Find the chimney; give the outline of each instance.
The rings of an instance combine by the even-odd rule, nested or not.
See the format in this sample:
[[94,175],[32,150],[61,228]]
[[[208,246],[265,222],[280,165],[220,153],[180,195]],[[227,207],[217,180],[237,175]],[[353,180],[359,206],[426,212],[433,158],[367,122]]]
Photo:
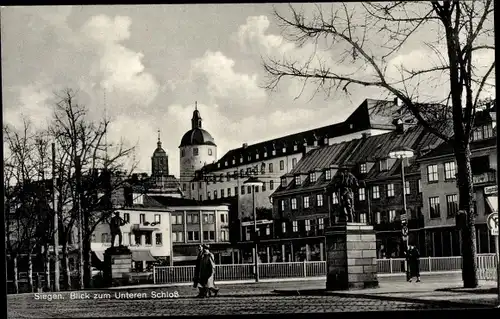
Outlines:
[[362,138],[365,139],[371,136],[371,133],[369,132],[365,132],[363,133],[362,134]]
[[243,143],[242,146],[243,149],[245,149],[249,146],[248,145],[247,143]]

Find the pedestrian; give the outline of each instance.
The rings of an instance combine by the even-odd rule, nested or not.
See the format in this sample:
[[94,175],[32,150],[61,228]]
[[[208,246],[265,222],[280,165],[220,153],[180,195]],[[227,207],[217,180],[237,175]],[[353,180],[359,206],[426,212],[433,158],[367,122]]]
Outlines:
[[199,245],[198,248],[197,257],[195,267],[193,282],[193,287],[199,289],[199,293],[198,293],[197,297],[202,298],[206,296],[206,293],[204,288],[200,285],[199,284],[199,279],[201,262],[203,254],[203,249],[202,245]]
[[419,251],[416,247],[416,246],[410,245],[412,246],[409,246],[407,257],[409,269],[409,273],[408,282],[411,282],[413,277],[417,278],[416,282],[420,282],[420,259],[419,261],[420,255]]
[[215,287],[214,281],[215,271],[216,266],[215,265],[214,255],[209,251],[209,245],[202,245],[203,251],[201,258],[200,265],[198,280],[199,284],[201,285],[204,290],[205,295],[203,296],[206,297],[208,293],[211,297],[212,292],[214,295],[215,298],[220,290]]

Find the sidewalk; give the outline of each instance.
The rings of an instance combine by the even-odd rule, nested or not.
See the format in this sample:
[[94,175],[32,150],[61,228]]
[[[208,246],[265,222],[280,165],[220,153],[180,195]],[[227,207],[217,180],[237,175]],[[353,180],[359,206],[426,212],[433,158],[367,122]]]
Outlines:
[[371,299],[378,299],[398,301],[420,302],[427,303],[466,304],[473,306],[482,306],[491,307],[497,305],[497,295],[496,282],[490,281],[480,281],[479,287],[474,289],[464,289],[461,279],[455,277],[441,278],[434,276],[422,276],[422,282],[418,283],[414,281],[409,283],[404,280],[387,280],[384,278],[379,278],[379,288],[358,290],[329,292],[325,290],[326,282],[319,286],[313,283],[300,285],[300,289],[280,289],[274,290],[275,293],[286,295],[314,295],[321,294],[356,297]]

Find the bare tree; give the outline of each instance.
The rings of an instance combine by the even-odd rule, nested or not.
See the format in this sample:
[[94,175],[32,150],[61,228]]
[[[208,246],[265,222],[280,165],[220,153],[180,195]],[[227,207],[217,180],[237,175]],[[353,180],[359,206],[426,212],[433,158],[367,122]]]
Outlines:
[[[58,184],[67,189],[61,189],[61,194],[68,194],[71,200],[71,210],[62,226],[64,235],[62,237],[68,240],[79,214],[82,216],[81,221],[82,235],[83,261],[84,270],[82,275],[85,287],[89,287],[91,280],[91,245],[92,234],[98,224],[106,221],[112,215],[111,194],[121,188],[125,178],[112,178],[119,175],[128,176],[134,169],[137,164],[133,162],[127,173],[126,162],[133,154],[135,147],[125,147],[124,140],[117,144],[107,142],[106,135],[111,121],[107,118],[96,122],[88,117],[88,111],[86,107],[77,103],[77,93],[70,89],[66,89],[56,94],[57,100],[54,115],[54,123],[51,132],[58,144],[59,156],[57,172],[62,180]],[[75,164],[79,158],[80,166]],[[103,205],[106,200],[107,205]],[[63,203],[68,201],[62,200]]]
[[[472,208],[472,178],[470,160],[470,142],[476,109],[480,106],[485,88],[494,86],[495,60],[483,69],[478,68],[476,59],[480,53],[495,49],[493,41],[493,16],[494,4],[493,0],[475,1],[447,1],[412,2],[406,1],[358,4],[337,3],[327,9],[318,5],[311,16],[291,6],[288,16],[275,11],[276,17],[289,40],[300,45],[311,43],[318,49],[324,48],[330,54],[322,56],[320,51],[315,51],[309,59],[281,57],[269,57],[264,59],[264,67],[269,77],[265,88],[274,89],[284,77],[297,78],[312,83],[327,93],[340,90],[348,93],[352,85],[379,88],[403,101],[403,108],[425,128],[454,147],[454,153],[457,163],[459,198],[459,209],[466,212],[466,221],[461,225],[462,235],[463,279],[465,288],[478,286],[476,258],[475,213]],[[410,43],[418,43],[421,48],[428,48],[437,59],[430,67],[417,68],[399,67],[398,77],[389,75],[390,63]],[[426,101],[418,86],[432,82],[440,82],[444,93],[442,97]],[[437,119],[443,120],[452,122],[453,134],[448,134],[432,122]]]

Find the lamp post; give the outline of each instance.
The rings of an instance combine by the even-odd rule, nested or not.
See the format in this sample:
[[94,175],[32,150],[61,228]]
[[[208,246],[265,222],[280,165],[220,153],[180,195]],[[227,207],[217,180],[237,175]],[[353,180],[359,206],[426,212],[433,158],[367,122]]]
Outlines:
[[247,180],[243,183],[243,184],[247,186],[251,186],[252,192],[252,205],[253,209],[254,229],[254,237],[255,245],[254,249],[255,249],[254,257],[255,277],[255,282],[259,282],[258,256],[257,231],[257,218],[256,214],[255,197],[255,187],[259,187],[260,186],[264,183],[257,178],[252,176]]
[[[405,190],[405,179],[404,160],[410,158],[414,156],[414,152],[411,148],[405,147],[398,147],[389,152],[389,157],[395,159],[401,159],[401,168],[402,188],[403,208],[406,222],[408,221],[407,210],[406,195]],[[406,245],[406,250],[408,250],[409,244],[409,234],[407,234],[405,243]],[[408,275],[409,274],[408,269],[407,259],[405,257],[405,269]]]

